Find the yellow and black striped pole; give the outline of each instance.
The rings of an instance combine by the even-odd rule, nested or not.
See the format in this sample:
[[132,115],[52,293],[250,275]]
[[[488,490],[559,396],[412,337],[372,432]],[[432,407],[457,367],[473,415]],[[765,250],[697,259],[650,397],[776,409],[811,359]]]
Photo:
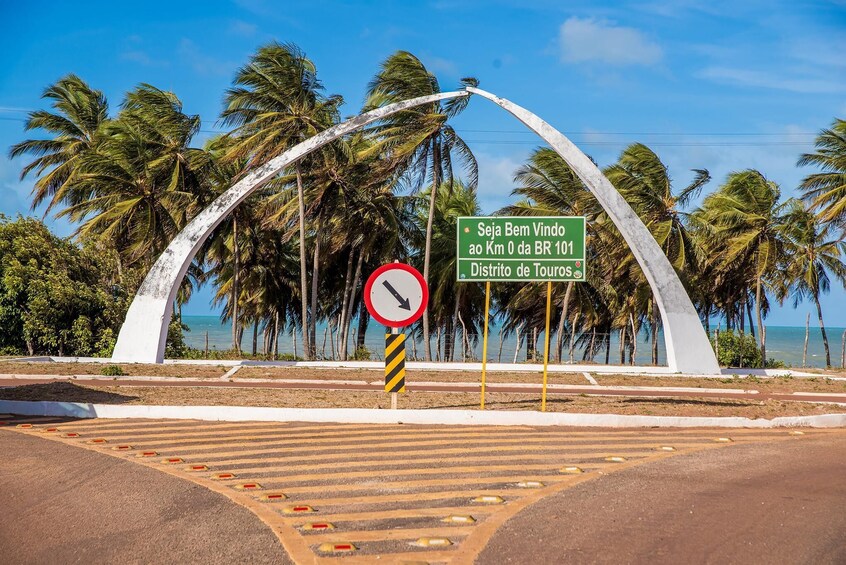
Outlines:
[[385,335],[386,342],[385,357],[385,392],[395,393],[400,392],[405,392],[405,334],[393,333]]

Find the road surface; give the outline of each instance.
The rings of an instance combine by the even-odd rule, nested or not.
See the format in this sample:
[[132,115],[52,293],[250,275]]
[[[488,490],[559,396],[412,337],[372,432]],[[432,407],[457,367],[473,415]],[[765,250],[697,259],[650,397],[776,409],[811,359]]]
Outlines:
[[840,510],[846,497],[846,431],[808,430],[797,436],[784,429],[633,429],[625,430],[513,427],[376,425],[144,420],[56,420],[8,417],[0,428],[0,452],[13,455],[3,459],[0,498],[3,510],[0,562],[196,562],[397,563],[411,560],[431,563],[660,562],[774,562],[843,563],[846,544],[846,514]]

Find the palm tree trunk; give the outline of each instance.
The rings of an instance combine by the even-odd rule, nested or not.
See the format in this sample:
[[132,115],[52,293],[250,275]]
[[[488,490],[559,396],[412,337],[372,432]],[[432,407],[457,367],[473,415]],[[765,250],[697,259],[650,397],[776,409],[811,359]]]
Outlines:
[[632,328],[632,338],[630,341],[631,346],[630,355],[630,364],[633,365],[636,363],[637,347],[637,330],[634,319],[632,313],[629,314],[630,321]]
[[309,343],[311,348],[309,354],[312,359],[316,358],[316,325],[318,309],[319,257],[320,259],[320,225],[318,220],[318,229],[314,239],[314,249],[312,274],[311,305],[311,313],[309,325],[309,335],[310,333]]
[[258,328],[259,324],[258,320],[255,320],[253,328],[252,345],[252,356],[256,356],[257,354],[258,332]]
[[347,308],[346,319],[342,321],[343,329],[343,338],[339,345],[340,355],[341,360],[346,360],[348,356],[349,327],[352,321],[354,300],[360,281],[364,255],[366,250],[362,249],[359,255],[353,280],[352,286],[350,290],[350,297]]
[[756,336],[752,316],[752,310],[751,306],[747,300],[746,305],[746,312],[748,317],[750,332],[753,338],[757,337]]
[[556,340],[557,362],[562,363],[563,347],[563,337],[566,319],[568,315],[568,310],[571,293],[574,286],[574,281],[569,281],[567,284],[561,310],[561,318],[559,322]]
[[[436,196],[440,181],[441,158],[440,153],[440,147],[438,143],[433,143],[433,163],[432,186],[430,196],[430,207],[427,222],[424,256],[424,267],[423,278],[428,286],[429,279],[431,244],[433,229],[433,223],[436,204]],[[431,349],[429,341],[429,331],[428,304],[423,313],[422,319],[425,361],[431,361]]]
[[[456,322],[454,317],[445,319],[444,323],[445,327],[444,336],[444,357],[446,361],[452,361],[454,357],[453,351],[454,347],[456,329]],[[458,306],[456,302],[456,306],[454,310],[457,310]]]
[[577,311],[574,317],[573,322],[571,326],[570,338],[568,359],[571,364],[574,363],[574,351],[575,347],[576,331],[578,320],[581,312]]
[[623,365],[625,364],[625,352],[626,330],[626,324],[620,330],[620,345],[619,349],[620,355],[620,364]]
[[459,285],[458,288],[455,299],[455,305],[452,319],[448,321],[449,326],[445,334],[444,357],[445,361],[453,361],[455,356],[455,346],[457,330],[457,325],[460,315],[460,306],[463,288],[463,285]]
[[537,328],[533,326],[531,334],[527,334],[527,349],[526,358],[527,362],[535,362],[536,358],[535,349],[537,341]]
[[231,312],[232,316],[232,330],[233,348],[238,356],[241,353],[238,328],[239,279],[240,264],[239,259],[238,230],[237,216],[233,215],[232,231],[233,243],[233,269],[232,292],[231,302],[232,304]]
[[515,351],[513,359],[513,363],[517,362],[518,355],[521,348],[520,346],[521,342],[521,332],[523,324],[522,322],[517,325],[516,331],[516,342]]
[[504,325],[500,325],[499,336],[499,348],[497,362],[501,362],[502,353],[503,345],[503,337]]
[[327,325],[325,326],[322,346],[321,353],[321,358],[325,360],[326,358],[325,352],[326,350],[326,344],[329,331],[331,327],[331,317],[327,321]]
[[806,317],[806,328],[804,344],[803,353],[803,357],[802,366],[803,368],[807,367],[807,355],[809,339],[809,333],[810,313],[808,313]]
[[596,329],[595,325],[592,329],[592,333],[589,348],[589,353],[585,360],[590,359],[588,360],[592,361],[595,355],[596,335]]
[[842,336],[841,351],[841,369],[846,368],[846,331],[844,331]]
[[279,325],[279,314],[277,309],[274,315],[274,328],[273,335],[272,352],[273,360],[276,360],[278,356],[278,347]]
[[766,366],[766,344],[763,329],[762,311],[761,304],[762,283],[760,275],[756,277],[756,311],[759,335],[760,337],[761,359],[761,366],[762,368]]
[[652,365],[658,365],[658,342],[657,338],[658,332],[658,320],[659,316],[657,306],[653,295],[652,306],[652,325],[651,330],[652,352]]
[[462,318],[460,313],[457,309],[458,315],[458,319],[461,325],[462,329],[462,362],[466,362],[467,353],[468,345],[467,331],[465,323]]
[[305,210],[302,177],[299,162],[295,168],[297,185],[298,199],[298,210],[300,265],[301,306],[302,322],[303,348],[305,359],[311,359],[310,354],[311,348],[309,343],[308,328],[308,290],[306,270],[305,227]]
[[[343,323],[346,319],[347,310],[349,306],[351,290],[353,282],[352,277],[354,262],[355,250],[351,248],[348,262],[342,301],[342,307],[339,322],[338,332],[339,334],[339,344],[343,339],[346,332]],[[339,358],[341,354],[340,345],[339,345]]]
[[821,306],[819,299],[818,293],[814,293],[813,297],[815,302],[818,314],[819,323],[823,340],[825,350],[826,358],[826,368],[831,368],[831,361],[829,345],[825,328],[824,324],[822,311]]
[[366,307],[365,301],[361,300],[360,304],[356,345],[356,349],[357,349],[365,345],[366,332],[370,318],[369,313]]

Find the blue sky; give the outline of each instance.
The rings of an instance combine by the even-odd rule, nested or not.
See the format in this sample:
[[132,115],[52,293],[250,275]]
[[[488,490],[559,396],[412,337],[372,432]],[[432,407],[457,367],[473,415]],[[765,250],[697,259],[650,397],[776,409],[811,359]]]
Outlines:
[[[222,96],[238,66],[260,45],[272,40],[296,42],[315,62],[328,92],[345,96],[344,115],[357,114],[366,84],[386,57],[399,48],[415,52],[438,77],[444,89],[453,88],[463,76],[476,76],[483,87],[529,108],[561,130],[602,165],[610,164],[627,144],[637,141],[650,145],[668,166],[678,188],[686,184],[694,167],[710,169],[713,189],[732,171],[755,167],[779,184],[787,197],[810,170],[795,167],[797,156],[811,149],[815,133],[846,113],[846,1],[705,1],[695,0],[576,2],[556,1],[310,2],[273,2],[269,0],[238,0],[231,2],[0,2],[0,147],[0,213],[29,213],[30,179],[18,180],[23,160],[9,161],[6,148],[25,137],[22,127],[26,111],[43,106],[40,95],[45,86],[71,71],[105,92],[113,108],[117,108],[124,92],[143,81],[176,92],[188,112],[203,116],[203,137],[216,131]],[[479,98],[455,123],[479,159],[481,178],[479,194],[486,212],[510,202],[511,176],[539,142],[513,119]],[[846,293],[838,286],[823,302],[829,325],[845,325]],[[769,325],[802,325],[810,305],[786,306],[771,313]],[[207,288],[184,309],[187,314],[209,313]],[[74,227],[47,218],[55,231],[68,236]]]

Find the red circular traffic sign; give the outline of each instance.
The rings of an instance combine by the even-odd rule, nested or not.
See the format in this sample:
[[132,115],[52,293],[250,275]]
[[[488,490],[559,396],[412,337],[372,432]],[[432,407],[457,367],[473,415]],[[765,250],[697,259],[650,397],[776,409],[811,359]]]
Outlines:
[[390,263],[382,266],[372,273],[366,283],[364,290],[364,298],[367,309],[376,321],[388,327],[402,327],[410,325],[421,317],[428,303],[428,289],[422,275],[414,268],[406,264],[398,263]]

